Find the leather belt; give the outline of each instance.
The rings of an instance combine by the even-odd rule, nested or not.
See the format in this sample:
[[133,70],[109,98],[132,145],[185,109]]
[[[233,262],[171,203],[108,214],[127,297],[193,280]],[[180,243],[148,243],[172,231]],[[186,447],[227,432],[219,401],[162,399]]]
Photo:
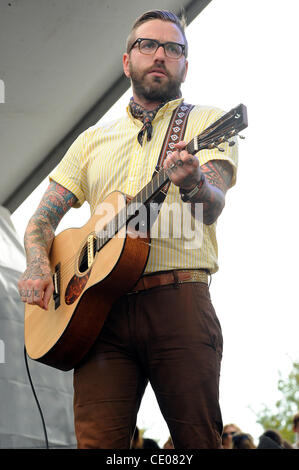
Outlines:
[[147,274],[141,277],[132,290],[129,294],[137,293],[141,291],[161,286],[170,285],[172,284],[177,285],[184,283],[190,283],[199,282],[203,283],[208,284],[209,277],[209,273],[201,268],[196,270],[175,270],[164,272],[160,272],[151,274]]

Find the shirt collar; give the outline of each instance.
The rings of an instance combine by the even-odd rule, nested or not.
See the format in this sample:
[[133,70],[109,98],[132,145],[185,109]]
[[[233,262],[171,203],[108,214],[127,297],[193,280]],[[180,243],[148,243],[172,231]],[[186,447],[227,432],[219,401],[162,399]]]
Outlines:
[[[153,122],[160,118],[164,118],[165,117],[169,114],[171,115],[176,108],[182,103],[183,99],[184,98],[177,98],[179,99],[172,100],[167,102],[164,106],[159,109],[153,121]],[[133,122],[138,124],[138,126],[142,126],[142,122],[136,118],[133,117],[131,113],[129,103],[126,108],[126,111],[128,116]]]

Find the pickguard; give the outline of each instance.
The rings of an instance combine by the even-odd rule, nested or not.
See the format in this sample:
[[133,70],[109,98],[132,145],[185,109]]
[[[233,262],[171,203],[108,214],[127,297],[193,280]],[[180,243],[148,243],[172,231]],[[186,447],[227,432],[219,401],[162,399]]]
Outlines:
[[89,272],[84,275],[80,277],[75,274],[70,281],[66,289],[65,294],[65,304],[70,305],[76,301],[81,294],[84,289],[87,282],[90,276],[91,270],[89,270]]

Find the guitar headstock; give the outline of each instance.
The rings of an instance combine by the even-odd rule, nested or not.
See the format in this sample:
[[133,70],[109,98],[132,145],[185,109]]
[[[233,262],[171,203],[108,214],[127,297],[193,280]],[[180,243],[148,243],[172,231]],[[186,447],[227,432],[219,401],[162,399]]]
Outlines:
[[[231,146],[235,144],[235,141],[231,139],[248,126],[247,113],[246,105],[240,104],[224,115],[216,121],[199,135],[194,138],[188,145],[188,149],[190,153],[194,154],[203,149],[208,149],[219,148],[217,149],[222,152],[225,150],[218,145],[227,142]],[[241,138],[245,137],[239,136]]]

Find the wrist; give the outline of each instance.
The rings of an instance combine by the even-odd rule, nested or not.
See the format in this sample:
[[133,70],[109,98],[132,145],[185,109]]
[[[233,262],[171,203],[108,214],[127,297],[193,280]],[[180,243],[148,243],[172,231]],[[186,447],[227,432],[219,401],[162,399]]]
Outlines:
[[198,199],[198,196],[205,182],[205,177],[203,173],[202,173],[199,181],[191,188],[186,189],[184,188],[180,188],[179,191],[183,202],[196,202],[194,201]]

